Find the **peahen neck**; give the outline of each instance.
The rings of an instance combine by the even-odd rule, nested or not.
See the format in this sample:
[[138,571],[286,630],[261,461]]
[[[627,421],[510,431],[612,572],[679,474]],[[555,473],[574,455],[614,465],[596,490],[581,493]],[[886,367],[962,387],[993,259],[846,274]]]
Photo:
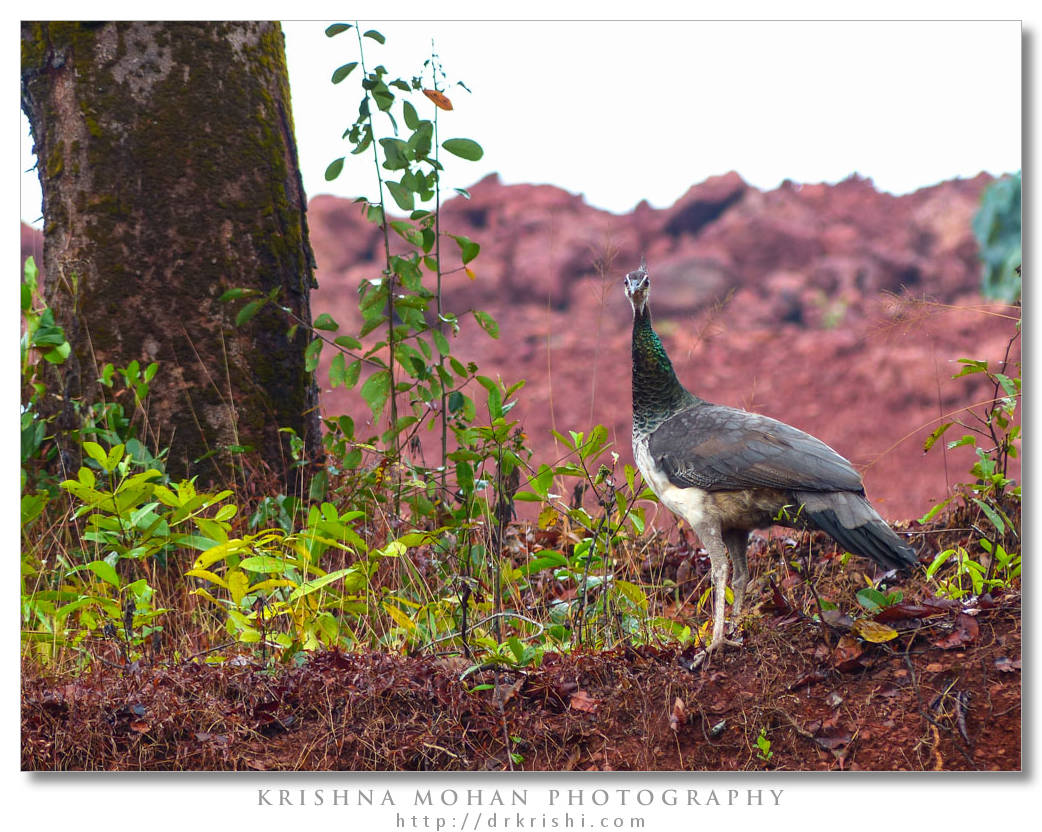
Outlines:
[[686,390],[677,378],[667,353],[652,325],[650,311],[646,305],[642,310],[635,312],[632,337],[632,364],[633,428],[635,436],[640,436],[651,432],[673,415],[700,400]]

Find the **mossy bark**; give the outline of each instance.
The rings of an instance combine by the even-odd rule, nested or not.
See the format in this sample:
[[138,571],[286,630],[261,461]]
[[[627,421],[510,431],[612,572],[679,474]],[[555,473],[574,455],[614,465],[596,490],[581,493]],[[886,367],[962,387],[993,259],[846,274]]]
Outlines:
[[99,367],[108,361],[121,368],[134,360],[161,364],[147,404],[150,434],[171,448],[169,467],[174,476],[199,475],[206,481],[227,481],[232,460],[227,447],[248,444],[276,473],[287,474],[289,457],[282,427],[293,427],[312,450],[319,447],[317,388],[305,365],[306,331],[299,328],[291,338],[285,315],[270,306],[240,329],[234,326],[234,307],[217,300],[229,288],[279,289],[278,302],[310,323],[309,291],[314,284],[314,260],[308,237],[305,198],[297,164],[283,36],[277,23],[30,23],[22,23],[22,99],[32,127],[43,193],[46,296],[74,349],[62,381],[67,414],[72,400],[94,401]]

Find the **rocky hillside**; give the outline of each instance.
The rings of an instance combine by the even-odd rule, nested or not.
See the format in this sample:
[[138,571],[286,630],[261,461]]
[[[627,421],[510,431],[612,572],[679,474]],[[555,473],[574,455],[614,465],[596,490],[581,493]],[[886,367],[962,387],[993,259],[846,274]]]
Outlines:
[[[446,307],[460,314],[473,307],[489,311],[500,323],[501,337],[493,342],[469,319],[456,340],[455,354],[478,362],[484,374],[528,382],[516,411],[539,461],[556,459],[550,428],[583,430],[602,422],[615,438],[622,462],[629,462],[629,311],[620,280],[645,254],[652,277],[655,320],[682,380],[703,398],[766,413],[818,435],[862,468],[870,496],[891,520],[918,516],[964,475],[970,460],[964,451],[922,453],[922,442],[941,417],[992,395],[979,376],[952,381],[960,356],[1000,361],[1014,327],[1002,308],[986,305],[978,293],[979,267],[970,222],[989,177],[952,181],[900,197],[878,192],[869,179],[852,178],[833,186],[788,184],[764,193],[732,173],[693,186],[675,205],[659,211],[643,203],[624,216],[586,206],[582,198],[551,186],[503,185],[492,175],[470,188],[471,199],[454,198],[444,206],[443,228],[482,243],[473,281],[460,270],[447,278]],[[313,299],[313,313],[329,312],[347,333],[357,328],[356,288],[361,278],[378,276],[382,239],[351,201],[320,195],[310,201],[309,216],[320,286]],[[324,392],[324,413],[369,418],[357,390]],[[41,253],[38,235],[23,228],[23,253]]]
[[[852,178],[833,186],[786,184],[763,193],[732,173],[695,185],[672,207],[659,211],[643,203],[628,215],[616,215],[587,206],[581,197],[551,186],[503,185],[492,175],[470,189],[471,199],[456,198],[445,204],[443,228],[481,242],[473,282],[460,271],[448,278],[447,307],[455,312],[483,308],[498,318],[502,337],[493,342],[472,323],[460,333],[456,353],[479,362],[484,374],[528,381],[516,414],[541,460],[555,458],[550,428],[584,430],[598,421],[610,428],[623,461],[629,462],[629,313],[620,280],[645,254],[652,275],[654,319],[683,381],[704,398],[766,413],[818,435],[863,468],[869,494],[892,520],[920,515],[965,473],[970,458],[954,451],[946,461],[939,449],[924,457],[921,444],[941,416],[992,395],[979,378],[952,381],[957,357],[1001,359],[1013,327],[978,294],[979,268],[970,222],[990,177],[951,181],[901,197],[878,192],[869,179]],[[314,309],[328,312],[350,331],[359,319],[354,304],[357,282],[378,273],[381,238],[352,202],[322,195],[310,201],[310,225],[320,273]],[[365,418],[368,412],[354,391],[326,392],[323,409]]]

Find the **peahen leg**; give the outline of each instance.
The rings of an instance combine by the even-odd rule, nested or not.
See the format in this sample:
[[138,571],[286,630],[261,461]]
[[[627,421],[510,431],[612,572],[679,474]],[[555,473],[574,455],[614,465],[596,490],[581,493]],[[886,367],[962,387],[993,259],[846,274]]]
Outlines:
[[715,651],[727,646],[741,647],[741,643],[726,639],[724,635],[725,621],[726,590],[728,570],[728,551],[718,528],[702,524],[701,528],[696,529],[710,556],[710,570],[714,593],[714,612],[712,638],[706,652]]
[[744,530],[730,530],[722,536],[734,568],[733,579],[734,601],[732,612],[732,632],[736,631],[739,626],[748,580],[747,551],[750,533]]

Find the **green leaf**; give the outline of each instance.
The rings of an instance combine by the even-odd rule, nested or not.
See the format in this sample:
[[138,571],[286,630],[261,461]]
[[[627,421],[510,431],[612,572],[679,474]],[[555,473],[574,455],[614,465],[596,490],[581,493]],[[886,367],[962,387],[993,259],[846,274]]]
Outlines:
[[1020,392],[1021,382],[1020,378],[1012,378],[1002,373],[996,373],[995,377],[1009,397],[1013,397]]
[[346,385],[346,367],[344,353],[337,353],[332,360],[329,371],[329,378],[331,387],[336,388],[337,386]]
[[452,154],[469,161],[477,161],[481,159],[483,155],[483,150],[479,144],[471,139],[461,138],[446,139],[441,146],[447,151]]
[[268,573],[283,574],[290,567],[294,566],[294,561],[268,556],[252,556],[242,560],[239,565],[241,569],[262,573]]
[[423,236],[419,229],[411,223],[400,220],[396,220],[389,223],[392,229],[408,242],[415,246],[423,246]]
[[115,587],[119,587],[121,583],[119,576],[115,568],[105,560],[98,560],[86,564],[86,567],[98,577]]
[[403,113],[406,126],[411,130],[416,130],[420,123],[419,117],[413,105],[408,101],[403,101]]
[[334,344],[342,348],[355,350],[360,349],[362,345],[356,338],[349,336],[339,336],[334,339]]
[[391,379],[389,370],[380,370],[369,376],[363,384],[360,391],[362,396],[368,404],[374,417],[378,417],[382,412],[391,392]]
[[91,441],[86,441],[81,444],[83,449],[89,457],[95,460],[104,470],[108,470],[106,466],[108,459],[108,455],[99,444]]
[[344,579],[343,589],[349,593],[361,588],[365,583],[365,575],[356,564],[343,569],[332,572],[318,578],[303,583],[291,593],[288,600],[292,602],[333,582]]
[[460,248],[461,252],[461,260],[464,265],[474,260],[480,251],[480,244],[462,235],[452,235],[454,240]]
[[955,423],[951,422],[946,422],[941,425],[930,434],[925,441],[923,447],[924,453],[929,451],[940,437]]
[[386,185],[394,200],[402,210],[411,211],[414,207],[414,197],[413,193],[396,182],[387,180]]
[[245,296],[253,296],[257,294],[257,290],[246,288],[232,288],[221,294],[218,300],[221,302],[225,302]]
[[[408,170],[410,162],[410,150],[406,143],[396,138],[383,138],[378,141],[384,151],[386,159],[382,166],[388,170]],[[409,187],[403,176],[402,187]]]
[[965,365],[960,372],[954,375],[953,379],[972,374],[981,373],[987,373],[988,369],[988,362],[980,360],[961,358],[957,362]]
[[317,368],[318,364],[319,355],[322,349],[324,342],[320,339],[316,338],[309,344],[305,350],[305,372],[312,372]]
[[352,150],[351,155],[358,155],[366,151],[372,142],[372,132],[367,126],[361,138]]
[[542,550],[534,554],[533,559],[519,569],[521,575],[530,575],[536,572],[560,567],[568,565],[568,559],[562,553],[552,550]]
[[111,448],[107,456],[106,463],[102,466],[109,472],[114,471],[117,466],[124,455],[125,445],[121,444],[117,444]]
[[921,524],[925,524],[929,522],[943,510],[946,506],[950,504],[953,498],[950,497],[935,505],[917,521]]
[[356,359],[347,366],[344,375],[344,379],[343,383],[346,388],[353,388],[357,383],[360,376],[361,364],[361,360]]
[[887,606],[887,600],[885,594],[874,588],[866,587],[856,593],[856,597],[860,605],[870,612],[874,612]]
[[237,506],[233,504],[226,504],[228,505],[221,506],[214,516],[214,521],[221,522],[226,521],[234,517],[238,510]]
[[345,157],[340,157],[329,164],[325,172],[324,177],[326,181],[331,181],[336,179],[342,171],[344,165]]
[[38,268],[32,255],[26,258],[24,266],[24,275],[26,282],[35,288],[38,275]]
[[627,581],[619,580],[615,580],[615,586],[622,596],[626,598],[635,607],[642,610],[646,610],[648,606],[648,598],[642,589],[637,585]]
[[61,364],[66,360],[71,352],[71,344],[64,342],[52,350],[43,353],[43,358],[50,363],[55,364]]
[[49,501],[48,495],[44,492],[39,492],[35,494],[26,494],[21,497],[21,524],[23,531],[40,515]]
[[334,331],[340,327],[335,320],[327,313],[322,313],[313,321],[313,327],[316,329],[328,331]]
[[326,28],[325,33],[327,37],[333,37],[352,28],[352,24],[340,23],[335,23]]
[[447,338],[445,336],[440,330],[435,329],[431,331],[431,336],[438,351],[441,356],[447,356],[451,353],[451,348]]
[[[394,96],[385,85],[381,83],[373,89],[372,94],[373,98],[376,102],[379,110],[387,112],[390,117],[389,111],[394,102]],[[393,123],[393,117],[391,119]]]
[[983,501],[977,498],[972,498],[974,503],[983,511],[998,533],[1000,535],[1004,534],[1006,526],[1004,522],[995,509]]
[[487,332],[490,337],[498,340],[499,334],[499,328],[497,323],[492,316],[482,310],[473,310],[473,314],[475,319],[482,328]]
[[236,326],[242,326],[254,317],[261,308],[267,303],[267,298],[252,301],[244,305],[239,311],[236,316],[235,321]]
[[371,38],[384,45],[386,39],[380,32],[374,29],[375,30],[369,30],[364,33],[363,37]]
[[332,84],[338,84],[348,76],[357,66],[359,62],[351,62],[338,67],[333,73],[331,78]]

